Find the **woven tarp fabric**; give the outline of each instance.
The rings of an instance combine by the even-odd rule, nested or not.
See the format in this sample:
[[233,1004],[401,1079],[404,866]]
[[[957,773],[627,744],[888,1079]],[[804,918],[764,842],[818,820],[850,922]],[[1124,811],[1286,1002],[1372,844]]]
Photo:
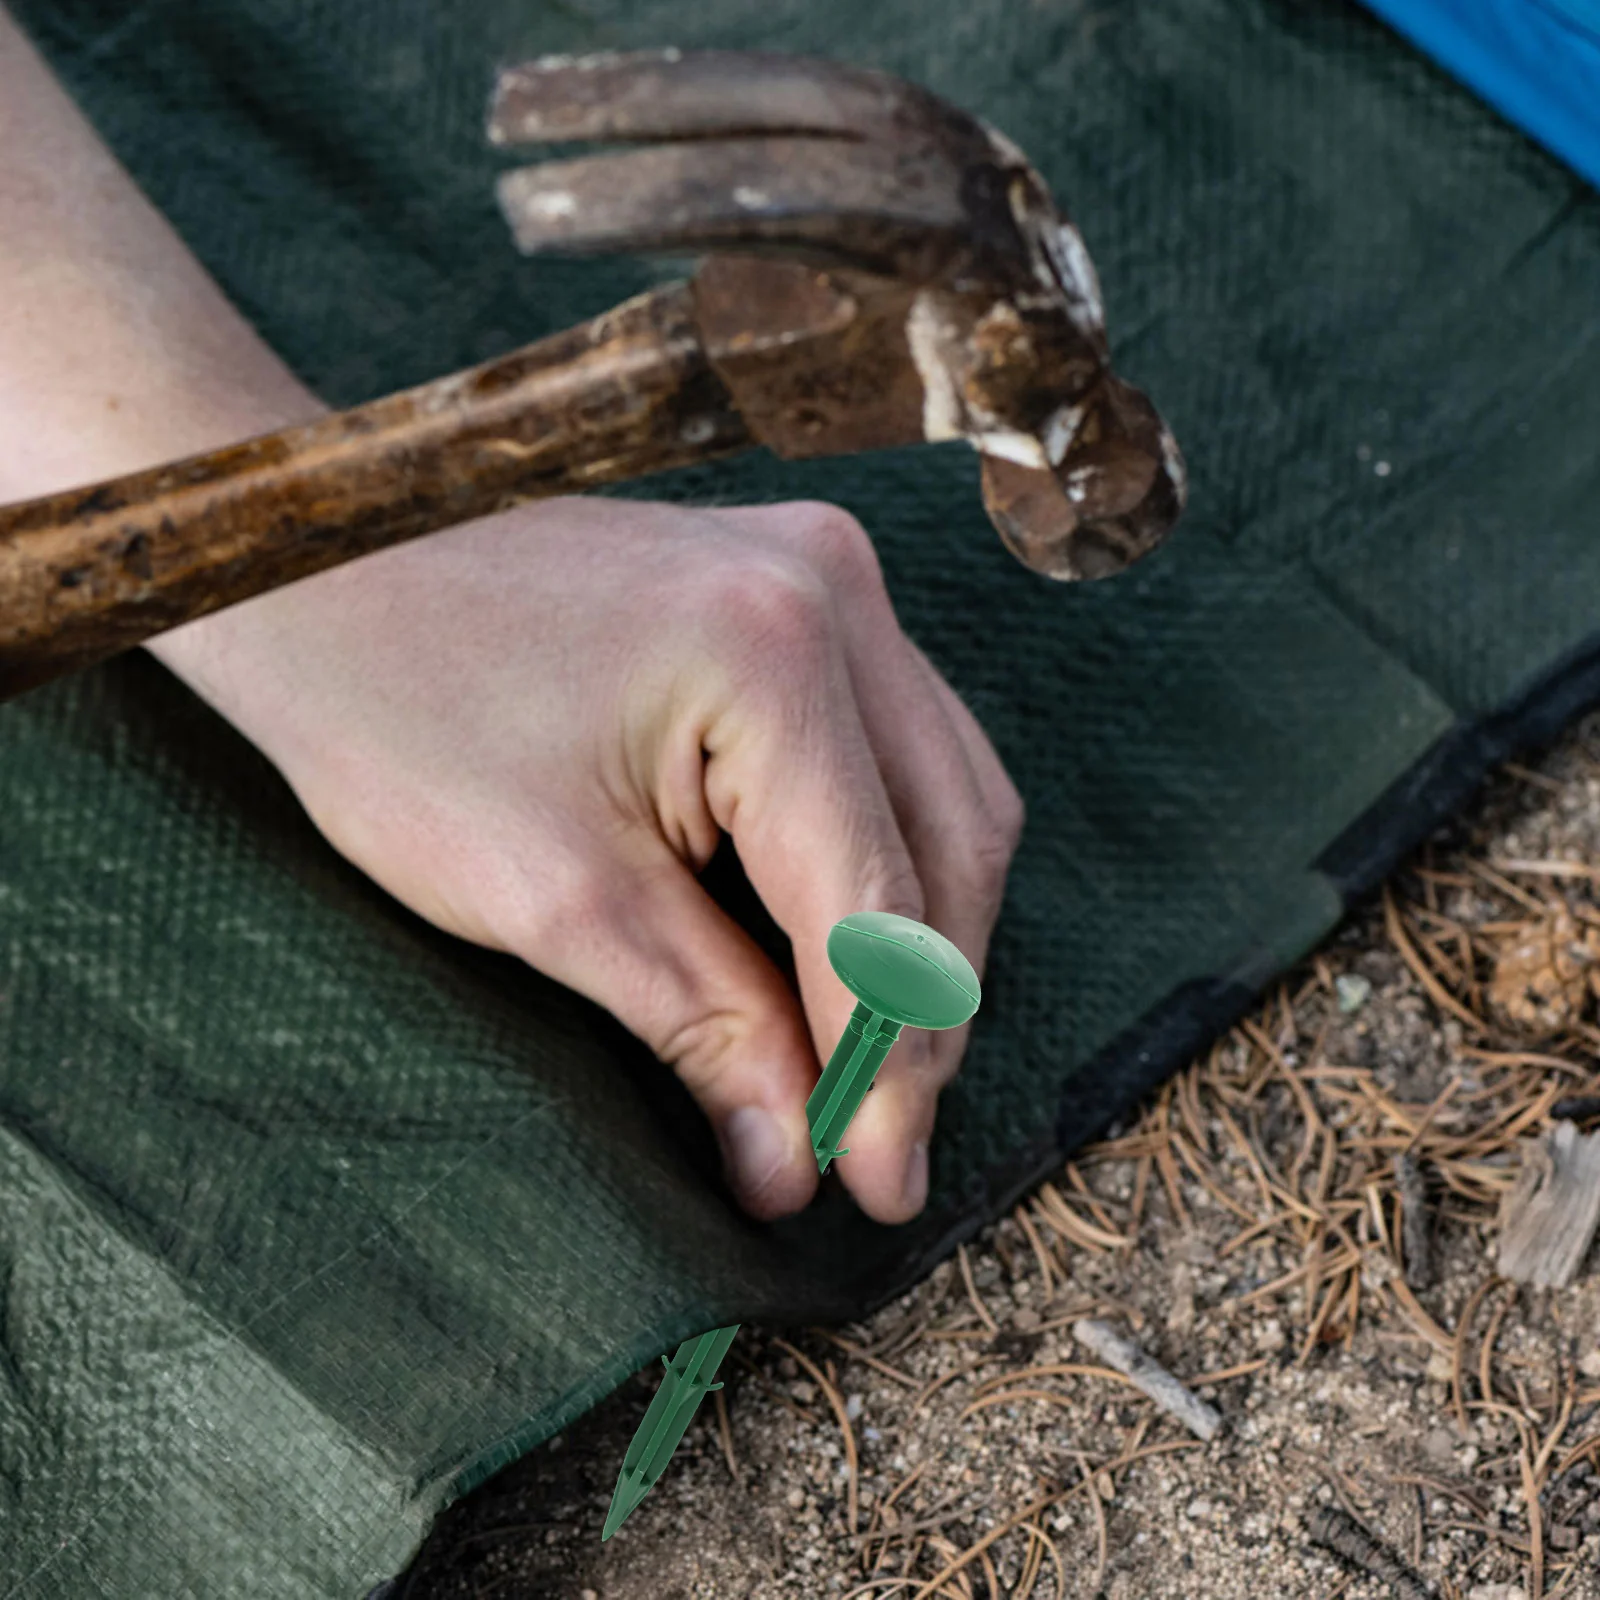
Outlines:
[[[869,1224],[833,1185],[805,1216],[768,1229],[746,1222],[717,1183],[711,1138],[673,1079],[610,1016],[532,971],[445,938],[405,913],[324,846],[266,763],[147,657],[132,657],[0,708],[0,1595],[356,1597],[403,1568],[441,1505],[584,1411],[657,1353],[712,1324],[854,1316],[900,1291],[1226,1022],[1518,741],[1552,730],[1600,691],[1600,210],[1595,192],[1369,14],[1340,0],[761,0],[10,0],[110,145],[268,339],[327,400],[347,405],[513,348],[685,271],[678,261],[523,261],[495,211],[483,116],[494,65],[546,53],[670,45],[810,50],[921,80],[1021,143],[1081,225],[1103,276],[1118,365],[1170,418],[1192,468],[1191,509],[1166,548],[1122,579],[1075,589],[1036,579],[1003,553],[979,505],[976,458],[960,444],[793,465],[756,455],[631,486],[627,494],[734,502],[820,496],[850,508],[873,533],[902,623],[979,715],[1030,807],[964,1072],[944,1100],[926,1214],[897,1230]],[[707,879],[777,958],[784,945],[726,854]]]

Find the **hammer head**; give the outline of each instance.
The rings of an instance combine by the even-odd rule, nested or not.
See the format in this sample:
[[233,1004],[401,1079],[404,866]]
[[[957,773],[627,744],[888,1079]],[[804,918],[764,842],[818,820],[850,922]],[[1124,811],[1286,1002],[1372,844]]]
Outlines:
[[498,181],[499,200],[522,251],[578,253],[625,250],[706,254],[693,285],[703,347],[757,439],[788,459],[965,437],[981,454],[984,502],[1003,541],[1026,566],[1055,579],[1097,578],[1119,570],[1155,547],[1179,517],[1186,476],[1177,445],[1146,397],[1111,373],[1100,287],[1083,241],[1020,150],[1000,132],[917,86],[887,75],[815,58],[753,52],[668,51],[543,58],[500,73],[488,130],[494,144],[603,140],[644,143],[645,148],[511,170]]

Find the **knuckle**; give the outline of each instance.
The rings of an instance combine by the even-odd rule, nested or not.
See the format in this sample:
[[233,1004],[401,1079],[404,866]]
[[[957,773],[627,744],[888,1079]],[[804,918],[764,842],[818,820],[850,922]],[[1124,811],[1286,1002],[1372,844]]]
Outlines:
[[951,868],[963,885],[977,895],[988,895],[1005,882],[1016,847],[1016,838],[1002,823],[992,818],[986,818],[965,836],[958,851],[952,852]]
[[1014,852],[1020,841],[1026,825],[1027,815],[1026,805],[1019,791],[1008,775],[1002,773],[1002,780],[996,800],[996,821],[1008,845],[1008,855]]
[[920,922],[926,919],[926,900],[922,884],[914,866],[909,859],[899,861],[880,861],[875,864],[862,885],[858,909],[891,912]]
[[814,567],[831,581],[858,586],[864,581],[877,585],[882,583],[881,565],[871,537],[859,519],[842,507],[823,501],[797,502],[796,543]]
[[764,655],[777,650],[786,655],[814,655],[828,648],[833,628],[832,608],[828,589],[819,574],[800,560],[779,552],[751,552],[745,559],[731,563],[713,579],[715,611],[741,644]]

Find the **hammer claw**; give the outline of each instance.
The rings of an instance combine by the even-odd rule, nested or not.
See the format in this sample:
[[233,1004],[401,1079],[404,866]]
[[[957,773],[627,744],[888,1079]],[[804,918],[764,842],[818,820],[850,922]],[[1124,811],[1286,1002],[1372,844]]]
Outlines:
[[584,140],[670,140],[782,133],[860,140],[884,128],[907,87],[885,75],[817,58],[757,52],[709,51],[687,53],[669,49],[583,56],[549,56],[501,70],[495,86],[488,127],[490,141],[496,145]]
[[798,259],[924,281],[945,276],[952,262],[971,253],[970,223],[958,197],[958,175],[931,153],[908,154],[879,146],[782,136],[667,145],[516,169],[500,175],[498,199],[522,252],[736,251],[791,254]]

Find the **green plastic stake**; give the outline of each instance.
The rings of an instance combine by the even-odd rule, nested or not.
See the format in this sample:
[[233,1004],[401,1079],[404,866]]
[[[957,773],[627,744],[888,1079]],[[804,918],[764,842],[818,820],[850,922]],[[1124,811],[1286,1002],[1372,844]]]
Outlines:
[[[830,930],[826,951],[836,973],[857,998],[857,1006],[806,1106],[813,1149],[821,1173],[846,1150],[837,1145],[904,1025],[940,1030],[958,1026],[974,1015],[982,995],[975,972],[960,951],[932,927],[892,913],[862,912],[845,917]],[[712,1381],[740,1325],[710,1330],[683,1342],[670,1360],[664,1359],[665,1375],[627,1451],[601,1535],[609,1539],[658,1481],[705,1395],[722,1386]]]
[[971,965],[954,945],[930,927],[903,916],[880,912],[860,912],[842,919],[830,932],[826,950],[836,973],[859,1001],[806,1107],[819,1172],[825,1174],[832,1160],[849,1152],[837,1145],[904,1025],[939,1031],[961,1025],[975,1013],[980,1001],[980,986]]
[[666,1373],[627,1451],[602,1532],[602,1541],[610,1538],[659,1479],[705,1395],[723,1385],[710,1381],[737,1332],[739,1324],[710,1331],[685,1341],[671,1359],[662,1358]]

